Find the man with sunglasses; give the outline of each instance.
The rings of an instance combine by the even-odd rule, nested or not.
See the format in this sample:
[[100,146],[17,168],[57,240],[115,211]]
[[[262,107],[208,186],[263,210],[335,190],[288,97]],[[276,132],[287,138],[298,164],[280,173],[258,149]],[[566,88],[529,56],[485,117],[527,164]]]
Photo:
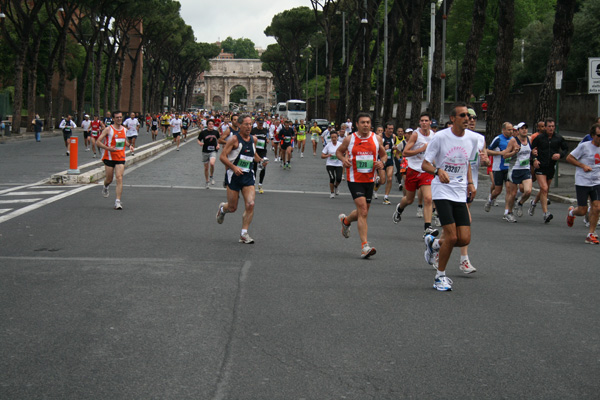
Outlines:
[[572,227],[576,216],[585,216],[588,211],[588,197],[590,200],[591,207],[589,213],[589,232],[585,240],[586,244],[600,244],[598,236],[595,232],[599,218],[600,208],[600,124],[596,123],[592,127],[590,135],[592,140],[590,141],[582,142],[567,156],[566,161],[576,166],[575,180],[575,184],[577,200],[577,208],[571,206],[569,208],[566,221],[568,226]]
[[467,206],[468,199],[474,197],[476,190],[472,177],[472,172],[470,161],[478,157],[485,157],[484,153],[478,153],[479,135],[467,129],[468,121],[468,111],[465,103],[455,103],[450,114],[450,119],[453,123],[452,127],[442,130],[435,135],[427,147],[422,164],[422,170],[434,176],[431,186],[432,197],[439,215],[443,230],[443,238],[437,240],[431,233],[425,236],[425,259],[429,265],[435,265],[436,253],[438,253],[438,265],[433,288],[440,291],[447,291],[452,290],[452,280],[446,276],[445,271],[449,258],[454,247],[461,247],[469,244],[471,236],[469,212]]

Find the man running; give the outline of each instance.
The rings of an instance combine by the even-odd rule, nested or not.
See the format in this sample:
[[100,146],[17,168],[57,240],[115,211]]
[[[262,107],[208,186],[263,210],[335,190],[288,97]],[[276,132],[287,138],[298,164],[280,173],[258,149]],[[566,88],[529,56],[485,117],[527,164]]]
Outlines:
[[90,150],[91,140],[90,138],[91,134],[91,122],[89,118],[89,115],[85,114],[81,126],[83,129],[85,151],[89,151]]
[[[516,151],[515,156],[511,157],[509,164],[509,169],[507,185],[507,208],[512,210],[512,214],[522,218],[523,212],[523,206],[531,194],[532,188],[532,181],[530,168],[531,148],[531,144],[528,137],[528,127],[526,123],[522,122],[516,125],[518,132],[517,136],[512,138],[509,142],[507,149],[508,153],[510,154]],[[523,188],[523,192],[520,199],[516,205],[514,205],[518,189],[521,184]]]
[[[135,149],[135,143],[138,136],[138,132],[140,124],[134,112],[131,112],[129,117],[123,122],[123,126],[127,127],[127,138],[129,142]],[[132,151],[131,155],[133,156],[134,154]]]
[[179,151],[181,130],[182,128],[182,120],[180,117],[179,113],[176,113],[175,118],[171,119],[169,123],[171,127],[171,132],[173,139],[173,143],[176,143],[176,150]]
[[226,213],[234,213],[237,209],[240,191],[244,199],[245,209],[243,216],[242,228],[239,243],[251,244],[255,242],[248,233],[249,226],[253,218],[255,197],[255,179],[252,167],[252,162],[260,162],[266,165],[267,161],[263,160],[254,150],[258,138],[250,136],[252,125],[252,118],[248,115],[242,115],[240,118],[239,132],[233,133],[233,136],[226,143],[225,147],[220,156],[220,160],[227,168],[227,202],[220,203],[216,216],[217,222],[222,225]]
[[340,183],[341,183],[343,171],[343,164],[337,157],[337,150],[341,144],[338,140],[338,132],[331,132],[331,141],[323,148],[321,156],[322,159],[326,159],[326,169],[329,176],[330,198],[333,198],[340,193],[338,189]]
[[400,222],[402,213],[407,206],[413,203],[417,190],[421,189],[423,198],[424,206],[423,214],[425,235],[430,234],[437,236],[439,232],[431,226],[433,207],[431,191],[431,183],[434,177],[430,174],[425,172],[422,167],[426,149],[428,145],[434,137],[433,133],[430,129],[431,118],[429,113],[425,112],[421,114],[419,123],[420,127],[413,131],[404,148],[403,155],[406,158],[408,165],[405,184],[406,194],[398,204],[393,215],[393,222],[396,223]]
[[[567,156],[568,152],[568,147],[567,143],[561,135],[555,133],[555,123],[553,118],[547,118],[545,121],[545,132],[540,133],[531,143],[532,148],[537,149],[537,158],[534,158],[533,165],[535,169],[535,175],[540,189],[539,196],[543,212],[543,219],[545,223],[549,223],[554,216],[548,212],[548,191],[555,173],[555,167],[558,160]],[[530,202],[529,215],[533,217],[537,203],[535,199]]]
[[67,117],[61,121],[60,125],[59,123],[59,128],[62,129],[64,142],[66,149],[66,155],[68,156],[70,155],[69,146],[69,139],[72,135],[72,130],[76,128],[77,127],[75,123],[72,119],[72,115],[67,115]]
[[320,128],[318,126],[317,122],[315,121],[310,129],[310,132],[313,149],[313,156],[316,156],[317,143],[322,132]]
[[303,119],[297,127],[297,134],[296,136],[297,146],[300,151],[300,157],[303,158],[303,154],[305,149],[306,133],[307,129]]
[[191,124],[191,119],[190,119],[188,114],[184,114],[181,120],[182,120],[182,125],[181,125],[183,140],[185,143],[187,140],[187,133],[189,128]]
[[476,189],[472,180],[472,170],[469,161],[476,158],[479,139],[477,134],[467,129],[468,121],[468,111],[465,103],[457,103],[453,107],[449,117],[453,124],[451,128],[447,128],[438,132],[428,145],[422,165],[424,171],[435,176],[431,186],[432,195],[444,231],[442,239],[435,239],[433,235],[429,234],[425,236],[425,260],[431,265],[435,264],[436,252],[439,257],[438,265],[433,288],[442,291],[452,290],[452,280],[446,276],[445,272],[448,261],[454,247],[461,247],[469,244],[471,235],[469,212],[466,204],[469,198],[473,197]]
[[279,135],[281,139],[281,149],[283,169],[292,169],[290,164],[292,156],[293,146],[293,141],[295,137],[295,131],[293,127],[291,127],[290,121],[286,120],[284,123],[284,127],[280,130]]
[[128,146],[133,155],[134,150],[134,146],[128,142],[126,134],[126,129],[122,126],[123,114],[120,110],[113,113],[113,120],[112,124],[104,129],[97,142],[98,146],[105,150],[102,160],[105,165],[105,178],[102,193],[105,198],[109,196],[109,186],[113,180],[113,173],[116,178],[116,198],[114,208],[116,210],[122,210],[121,198],[123,189],[123,178],[125,166],[125,147]]
[[493,166],[492,166],[494,181],[494,189],[490,194],[484,208],[485,212],[489,212],[495,200],[501,193],[506,184],[507,190],[503,220],[510,222],[517,222],[512,213],[512,208],[509,208],[508,201],[509,192],[508,183],[509,161],[519,150],[514,146],[510,151],[507,149],[509,141],[513,138],[513,125],[509,122],[502,123],[502,133],[493,139],[488,148],[488,155],[493,156]]
[[202,159],[204,166],[204,171],[207,190],[210,186],[215,184],[213,176],[214,175],[215,163],[217,156],[217,152],[219,149],[219,142],[218,144],[219,135],[218,131],[214,128],[214,121],[211,119],[207,121],[207,128],[198,134],[198,144],[202,146]]
[[589,214],[589,232],[584,243],[599,245],[598,235],[595,232],[599,218],[600,208],[600,124],[596,123],[592,127],[591,141],[582,142],[567,156],[566,161],[576,166],[575,180],[575,184],[577,200],[577,208],[569,207],[567,218],[567,226],[572,227],[576,216],[585,216],[588,211],[588,197],[591,202],[591,208]]
[[[266,160],[268,140],[268,129],[264,125],[264,117],[258,117],[256,121],[256,126],[252,129],[250,134],[257,139],[256,142],[256,151],[259,157]],[[253,170],[254,168],[254,175],[256,176],[258,170],[260,170],[258,189],[260,195],[264,193],[262,186],[266,172],[266,167],[261,163],[254,163]]]
[[340,213],[339,217],[342,227],[342,234],[345,238],[349,238],[351,222],[357,221],[358,229],[361,242],[361,258],[368,258],[376,253],[376,249],[369,244],[367,236],[368,230],[367,218],[373,194],[374,182],[374,171],[382,169],[387,160],[387,155],[383,147],[382,140],[375,133],[371,132],[371,115],[362,111],[357,116],[358,131],[345,138],[336,152],[337,158],[342,161],[343,165],[347,170],[347,176],[348,186],[356,207],[348,216]]
[[387,161],[384,166],[385,172],[385,193],[384,197],[383,204],[387,205],[391,204],[388,197],[392,187],[393,182],[392,178],[394,174],[394,157],[392,157],[392,153],[396,139],[394,132],[394,126],[392,122],[388,122],[386,125],[382,140],[384,148],[387,154]]

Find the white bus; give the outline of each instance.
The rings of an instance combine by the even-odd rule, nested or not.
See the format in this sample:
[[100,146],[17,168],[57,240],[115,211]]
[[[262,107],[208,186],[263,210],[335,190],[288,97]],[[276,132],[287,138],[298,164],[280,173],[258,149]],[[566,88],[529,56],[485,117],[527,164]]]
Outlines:
[[277,112],[280,116],[286,118],[292,122],[304,120],[306,120],[306,102],[301,100],[289,100],[286,102],[278,103],[277,108]]

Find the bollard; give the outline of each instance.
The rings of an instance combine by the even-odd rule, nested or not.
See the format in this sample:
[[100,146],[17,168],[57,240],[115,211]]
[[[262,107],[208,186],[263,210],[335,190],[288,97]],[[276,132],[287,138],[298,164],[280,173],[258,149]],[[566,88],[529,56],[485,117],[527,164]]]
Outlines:
[[69,143],[70,156],[69,163],[69,167],[68,174],[80,174],[80,170],[78,168],[78,138],[73,136],[68,139]]

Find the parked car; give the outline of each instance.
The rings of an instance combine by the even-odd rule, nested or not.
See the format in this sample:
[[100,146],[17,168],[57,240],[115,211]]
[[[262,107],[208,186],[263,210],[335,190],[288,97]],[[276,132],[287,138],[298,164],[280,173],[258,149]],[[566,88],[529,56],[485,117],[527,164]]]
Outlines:
[[312,119],[310,122],[310,126],[311,128],[314,124],[314,122],[317,122],[317,126],[323,131],[326,130],[329,124],[329,122],[325,119]]

